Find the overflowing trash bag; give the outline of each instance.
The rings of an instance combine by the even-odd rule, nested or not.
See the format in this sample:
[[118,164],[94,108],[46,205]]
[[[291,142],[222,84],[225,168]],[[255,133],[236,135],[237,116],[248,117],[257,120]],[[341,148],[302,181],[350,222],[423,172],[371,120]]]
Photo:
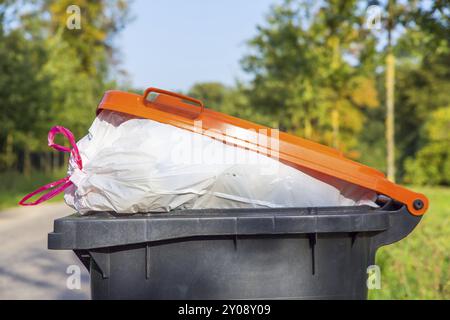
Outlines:
[[288,207],[375,205],[375,192],[332,178],[328,181],[324,181],[265,156],[252,151],[234,147],[205,136],[169,125],[116,112],[105,110],[98,115],[86,136],[77,143],[83,164],[83,171],[79,170],[72,156],[70,162],[69,175],[73,185],[66,189],[64,198],[67,204],[81,213],[92,211],[114,211],[118,213],[165,212],[178,209]]
[[[306,207],[326,207],[367,205],[375,207],[378,194],[370,187],[366,188],[348,181],[349,170],[365,179],[367,174],[382,178],[382,174],[371,169],[345,159],[334,150],[287,134],[271,141],[281,141],[281,158],[267,153],[259,142],[253,145],[242,143],[253,139],[251,128],[266,130],[267,128],[205,108],[201,102],[193,98],[154,88],[148,88],[143,96],[116,91],[107,91],[97,110],[97,115],[86,136],[76,143],[72,134],[68,129],[58,126],[51,128],[49,135],[49,145],[58,151],[70,152],[68,176],[44,186],[24,197],[19,204],[24,205],[34,205],[47,200],[64,190],[65,203],[82,214],[92,211],[112,211],[125,214],[132,213],[165,212],[187,209],[204,209]],[[232,129],[222,141],[221,135],[197,132],[195,127],[198,119],[206,120],[205,127]],[[71,144],[70,148],[54,144],[54,137],[58,134],[63,134]],[[26,202],[32,197],[44,191],[48,192],[33,202]],[[147,98],[150,91],[154,95],[150,102]],[[334,170],[337,174],[327,174],[326,170]],[[196,107],[186,101],[201,105]],[[313,168],[319,165],[319,170]]]

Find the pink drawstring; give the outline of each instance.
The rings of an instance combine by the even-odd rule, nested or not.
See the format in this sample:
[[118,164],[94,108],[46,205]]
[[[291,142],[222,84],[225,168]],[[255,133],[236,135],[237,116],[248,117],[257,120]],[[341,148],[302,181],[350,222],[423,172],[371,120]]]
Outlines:
[[[53,148],[59,151],[66,152],[70,153],[79,169],[82,170],[82,161],[73,135],[71,131],[61,126],[55,126],[49,131],[48,138],[48,145]],[[52,198],[67,188],[72,185],[72,183],[69,176],[64,178],[63,178],[45,185],[30,193],[23,198],[19,203],[19,205],[26,206],[32,205],[36,205],[40,203],[48,200]],[[57,134],[62,134],[68,139],[70,144],[71,144],[72,148],[65,147],[54,143],[54,139]],[[24,202],[26,201],[35,195],[49,189],[53,189],[48,192],[35,201],[34,202],[26,203]],[[57,187],[54,189],[51,188]]]

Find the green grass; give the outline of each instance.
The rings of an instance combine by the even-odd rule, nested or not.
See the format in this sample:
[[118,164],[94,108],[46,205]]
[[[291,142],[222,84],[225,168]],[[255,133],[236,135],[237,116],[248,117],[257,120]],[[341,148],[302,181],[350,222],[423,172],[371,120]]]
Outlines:
[[450,188],[428,187],[412,187],[413,190],[426,194],[430,202],[430,208],[414,231],[406,238],[397,243],[382,248],[377,252],[376,262],[381,268],[381,290],[370,290],[369,299],[450,299]]
[[[39,187],[64,177],[66,176],[66,169],[62,170],[59,170],[52,173],[45,174],[40,172],[33,172],[28,178],[17,172],[8,172],[0,173],[0,209],[3,209],[18,206],[18,202],[27,194],[33,191]],[[49,201],[62,201],[64,195],[60,194]],[[38,199],[36,195],[32,200]]]

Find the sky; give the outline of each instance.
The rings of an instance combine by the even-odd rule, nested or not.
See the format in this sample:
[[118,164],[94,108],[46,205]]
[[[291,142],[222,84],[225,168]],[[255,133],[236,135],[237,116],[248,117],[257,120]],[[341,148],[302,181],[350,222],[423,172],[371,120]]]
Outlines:
[[236,79],[245,79],[249,77],[241,70],[239,62],[246,52],[249,52],[246,41],[256,35],[256,26],[262,23],[272,4],[281,2],[277,0],[153,0],[134,0],[131,7],[131,14],[134,18],[122,32],[116,41],[117,46],[121,52],[122,68],[126,70],[132,86],[136,88],[143,88],[154,86],[169,90],[188,90],[195,82],[218,81],[228,85],[234,84]]

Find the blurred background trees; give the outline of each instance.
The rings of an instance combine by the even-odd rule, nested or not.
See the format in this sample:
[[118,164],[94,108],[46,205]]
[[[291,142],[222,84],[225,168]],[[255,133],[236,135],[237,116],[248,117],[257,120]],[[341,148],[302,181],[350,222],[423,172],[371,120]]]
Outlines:
[[247,92],[252,107],[265,113],[278,120],[278,126],[301,136],[321,142],[339,149],[351,156],[358,157],[358,136],[365,123],[364,110],[379,107],[378,95],[375,85],[375,39],[367,35],[371,32],[364,27],[364,10],[359,8],[357,1],[329,1],[314,9],[314,2],[287,1],[283,4],[273,7],[265,25],[258,28],[259,34],[248,43],[255,52],[243,59],[243,68],[254,76]]
[[[450,80],[449,29],[450,4],[445,1],[356,1],[331,0],[318,2],[286,0],[282,4],[272,6],[264,24],[257,27],[257,35],[247,43],[253,52],[242,59],[242,67],[251,77],[250,83],[240,84],[235,88],[222,89],[224,96],[231,93],[231,98],[225,103],[206,95],[199,96],[221,111],[225,104],[229,113],[255,120],[337,148],[347,156],[387,172],[386,136],[391,137],[386,132],[386,63],[389,52],[393,61],[395,83],[393,87],[395,111],[394,133],[395,137],[394,153],[395,178],[404,183],[417,184],[449,184],[450,151],[449,129]],[[366,24],[366,12],[369,5],[378,5],[385,14],[381,19],[381,30],[369,30]],[[206,88],[209,84],[205,83],[194,86]],[[190,91],[195,97],[196,91]]]
[[83,28],[70,30],[66,26],[67,14],[66,9],[73,1],[40,0],[30,1],[18,1],[0,0],[0,115],[1,119],[0,138],[0,171],[15,169],[28,175],[33,167],[48,171],[62,164],[61,154],[51,152],[45,144],[47,132],[52,125],[58,124],[70,128],[78,138],[84,135],[91,121],[97,103],[106,89],[115,87],[113,75],[115,63],[115,49],[112,43],[114,36],[123,28],[128,17],[128,7],[125,1],[120,0],[108,1],[78,1],[83,19]]
[[[347,156],[386,172],[386,59],[388,40],[386,21],[390,23],[392,40],[390,51],[395,58],[395,86],[394,90],[395,118],[395,155],[396,177],[400,182],[419,184],[450,184],[450,117],[450,98],[449,3],[445,1],[387,1],[334,0],[318,1],[286,0],[269,10],[264,23],[258,26],[254,37],[248,41],[249,54],[242,58],[242,67],[251,79],[228,86],[215,82],[194,84],[186,93],[204,101],[207,107],[284,130],[337,148]],[[120,60],[113,40],[129,20],[129,2],[122,0],[75,1],[38,0],[20,1],[0,0],[0,171],[16,170],[26,174],[35,169],[48,171],[66,164],[60,154],[50,152],[44,142],[49,128],[57,124],[70,128],[79,139],[84,135],[93,119],[95,107],[105,90],[118,87],[118,64]],[[67,7],[73,3],[80,5],[83,25],[79,31],[66,29]],[[385,14],[381,18],[382,30],[369,30],[366,24],[367,6],[377,4]]]

